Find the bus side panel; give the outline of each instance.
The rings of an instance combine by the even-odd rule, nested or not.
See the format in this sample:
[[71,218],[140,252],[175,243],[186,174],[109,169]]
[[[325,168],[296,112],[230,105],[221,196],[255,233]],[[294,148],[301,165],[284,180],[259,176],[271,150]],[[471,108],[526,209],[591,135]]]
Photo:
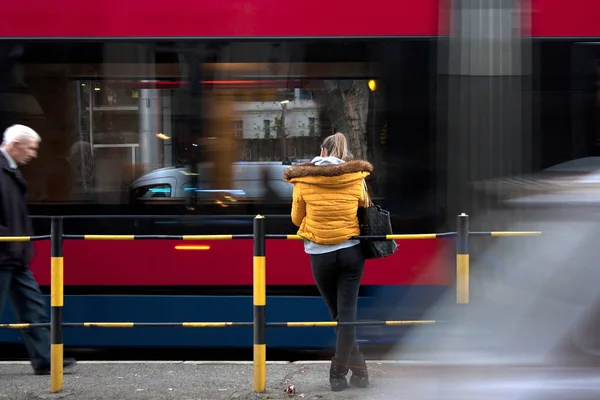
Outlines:
[[[247,296],[119,296],[71,295],[65,296],[64,321],[69,323],[98,322],[252,322],[253,311],[252,298]],[[252,343],[252,327],[244,328],[66,328],[64,342],[67,347],[91,348],[114,347],[250,347]],[[415,319],[418,315],[416,308],[421,312],[445,291],[447,286],[425,286],[373,287],[372,292],[376,294],[380,290],[391,291],[395,295],[386,297],[388,308],[373,308],[373,304],[377,304],[377,299],[362,296],[359,300],[358,320],[373,320],[375,316],[390,319]],[[267,301],[267,322],[314,321],[329,321],[330,317],[322,299],[316,296],[268,296]],[[268,328],[267,333],[267,343],[270,348],[306,349],[331,348],[335,343],[333,328],[317,327],[313,328]],[[375,329],[362,327],[357,330],[359,340],[363,343],[393,342],[401,339],[401,335],[407,328],[384,327]],[[21,343],[19,333],[15,330],[0,330],[0,343]],[[8,304],[1,320],[2,323],[14,323],[15,319]],[[395,304],[398,310],[410,308],[414,312],[394,315],[390,304]],[[48,305],[50,297],[44,296]]]
[[[124,241],[99,241],[65,240],[64,245],[65,286],[138,286],[215,285],[252,285],[252,240],[217,241],[178,241],[156,240]],[[398,240],[399,248],[395,255],[377,260],[367,260],[363,285],[448,285],[453,279],[453,239],[434,239],[430,240]],[[314,285],[309,258],[303,250],[302,243],[296,240],[269,240],[267,246],[267,284],[272,285]],[[41,286],[50,286],[50,241],[35,242],[36,255],[31,266],[35,276]],[[208,250],[190,251],[176,250],[179,245],[200,245]]]

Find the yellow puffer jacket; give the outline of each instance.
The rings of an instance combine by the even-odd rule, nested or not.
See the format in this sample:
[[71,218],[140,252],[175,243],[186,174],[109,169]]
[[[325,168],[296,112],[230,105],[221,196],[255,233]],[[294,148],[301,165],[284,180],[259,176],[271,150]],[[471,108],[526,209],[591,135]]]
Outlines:
[[364,207],[364,194],[362,180],[372,172],[373,166],[367,161],[357,160],[339,164],[317,165],[310,163],[293,166],[284,171],[285,181],[294,184],[292,209],[291,214],[292,222],[299,227],[298,235],[318,244],[339,244],[360,233],[357,215],[358,207]]

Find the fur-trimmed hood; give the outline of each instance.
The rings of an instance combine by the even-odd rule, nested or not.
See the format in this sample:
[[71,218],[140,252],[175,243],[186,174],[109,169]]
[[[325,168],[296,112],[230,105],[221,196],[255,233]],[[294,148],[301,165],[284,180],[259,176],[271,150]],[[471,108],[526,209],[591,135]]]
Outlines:
[[335,164],[317,165],[314,163],[306,163],[293,166],[284,171],[284,181],[291,183],[302,182],[320,185],[335,185],[346,184],[358,180],[363,179],[373,171],[373,165],[367,161],[361,160],[353,160],[351,161]]

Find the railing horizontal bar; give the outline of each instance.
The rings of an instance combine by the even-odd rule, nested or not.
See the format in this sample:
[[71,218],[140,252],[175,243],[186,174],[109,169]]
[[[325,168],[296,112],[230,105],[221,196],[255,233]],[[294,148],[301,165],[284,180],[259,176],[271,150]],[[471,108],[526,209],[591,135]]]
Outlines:
[[[191,219],[205,220],[214,219],[246,219],[253,220],[257,215],[176,215],[120,215],[72,215],[56,216],[34,215],[29,217],[33,219],[51,219],[52,217],[66,219],[184,219],[187,221]],[[290,218],[288,214],[275,214],[273,215],[265,215],[265,218]]]
[[375,239],[384,240],[382,239],[389,240],[401,240],[424,239],[433,239],[448,236],[444,234],[439,234],[433,233],[431,234],[393,234],[382,236],[384,237],[378,236],[362,236],[364,237],[358,236],[357,238]]
[[531,236],[538,236],[543,233],[540,231],[493,231],[489,232],[469,232],[469,235],[476,236],[484,236],[505,237]]
[[436,238],[451,237],[453,237],[457,236],[457,232],[445,232],[443,233],[436,233]]
[[0,329],[20,329],[35,328],[46,327],[50,327],[51,323],[15,323],[11,324],[0,324]]
[[183,240],[223,240],[250,239],[254,238],[252,234],[235,234],[233,235],[183,235]]
[[405,321],[367,321],[345,322],[328,321],[314,322],[286,322],[266,323],[267,327],[324,327],[347,326],[398,326],[421,325],[435,324],[437,322],[433,320],[407,320]]
[[398,240],[421,239],[435,239],[437,234],[406,234],[404,235],[375,235],[365,236],[367,235],[356,236],[350,239],[359,240],[382,240],[380,241],[389,240]]
[[265,238],[268,239],[274,239],[293,240],[299,240],[303,239],[298,235],[292,234],[265,234]]
[[[68,328],[164,328],[168,327],[193,328],[214,328],[237,327],[252,327],[254,322],[182,322],[150,323],[124,322],[82,322],[78,323],[62,323],[63,327]],[[266,327],[324,327],[347,326],[398,326],[423,325],[436,324],[435,320],[391,320],[387,321],[367,321],[345,322],[328,321],[308,322],[276,322],[266,323]],[[13,324],[0,324],[0,329],[23,329],[32,328],[49,327],[51,323],[15,323]]]
[[[253,234],[213,235],[70,235],[63,235],[63,239],[80,240],[187,240],[226,240],[249,239],[253,238]],[[350,239],[359,240],[404,240],[431,239],[456,236],[456,232],[445,232],[447,233],[427,234],[376,235],[366,236],[356,236]],[[542,231],[491,231],[487,232],[469,232],[469,236],[517,237],[528,236],[537,236],[542,235]],[[18,242],[47,240],[51,239],[50,235],[40,235],[38,236],[0,236],[0,242]],[[265,239],[302,240],[300,236],[292,234],[267,234]]]
[[252,239],[252,234],[237,234],[235,235],[63,235],[63,239],[88,240],[114,240],[118,241],[135,240],[225,240],[248,239]]
[[[355,236],[350,239],[357,240],[402,240],[425,239],[431,239],[456,236],[456,232],[446,232],[448,233],[418,234],[409,234],[389,235],[385,235]],[[266,239],[300,240],[302,239],[299,235],[287,234],[266,234]]]
[[253,327],[253,322],[190,322],[168,323],[147,323],[125,322],[84,322],[82,323],[64,323],[63,326],[69,328],[147,328],[161,328],[170,327],[193,328],[214,328],[237,327]]
[[50,239],[51,235],[42,235],[40,236],[4,236],[0,237],[0,242],[18,242],[31,241],[46,240]]

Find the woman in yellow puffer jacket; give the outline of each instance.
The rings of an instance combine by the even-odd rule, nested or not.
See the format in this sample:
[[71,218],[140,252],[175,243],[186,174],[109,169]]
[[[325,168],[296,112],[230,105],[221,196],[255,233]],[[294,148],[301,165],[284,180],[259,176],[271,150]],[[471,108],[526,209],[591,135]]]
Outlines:
[[[311,267],[316,284],[334,321],[345,322],[356,322],[358,294],[361,280],[364,270],[364,261],[359,240],[348,240],[360,234],[357,212],[359,207],[363,207],[365,196],[362,181],[373,171],[373,166],[367,161],[351,160],[345,136],[340,132],[326,138],[321,146],[321,155],[315,158],[309,163],[292,166],[285,171],[285,181],[294,184],[291,218],[294,224],[299,227],[298,235],[303,238],[306,253],[310,255]],[[329,379],[332,391],[344,390],[348,385],[346,378],[348,371],[352,370],[350,383],[358,387],[368,387],[368,375],[364,357],[360,352],[356,340],[356,329],[352,326],[341,326],[336,328],[337,337],[335,355],[331,363]]]

